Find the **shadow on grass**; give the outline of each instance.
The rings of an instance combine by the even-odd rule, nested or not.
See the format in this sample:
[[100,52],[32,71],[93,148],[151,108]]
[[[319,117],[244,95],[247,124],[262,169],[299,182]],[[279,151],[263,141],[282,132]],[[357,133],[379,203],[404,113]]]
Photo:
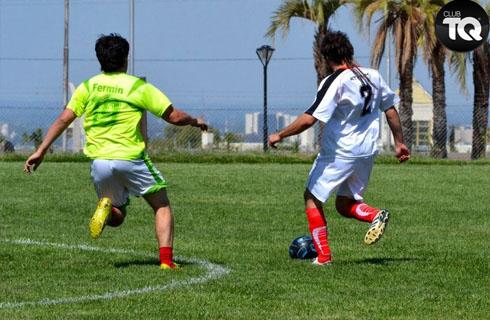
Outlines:
[[410,263],[424,260],[421,258],[409,257],[405,257],[403,258],[369,258],[361,259],[357,260],[345,261],[346,264],[363,264],[380,265],[395,264]]
[[[114,263],[115,268],[125,268],[133,266],[159,266],[160,264],[159,260],[155,259],[135,259],[130,261],[118,262]],[[186,262],[188,261],[183,261],[176,259],[175,262],[182,266],[194,265],[194,263]]]

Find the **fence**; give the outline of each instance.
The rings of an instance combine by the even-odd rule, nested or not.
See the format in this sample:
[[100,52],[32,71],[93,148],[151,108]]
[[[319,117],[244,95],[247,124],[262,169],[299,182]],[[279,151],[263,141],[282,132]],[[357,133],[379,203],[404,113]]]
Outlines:
[[[188,127],[178,127],[167,124],[163,121],[149,114],[147,129],[149,152],[154,154],[166,152],[195,152],[204,150],[210,152],[251,152],[263,150],[263,116],[261,111],[255,108],[188,108],[187,111],[195,116],[203,117],[210,126],[210,130],[202,134],[199,129]],[[38,143],[39,144],[48,127],[60,112],[60,108],[52,107],[20,106],[0,106],[0,152],[30,153]],[[430,155],[434,141],[432,113],[414,104],[412,153],[420,155]],[[471,152],[473,134],[471,127],[451,124],[447,129],[447,147],[450,158],[468,159]],[[318,126],[314,126],[300,135],[286,139],[281,145],[282,151],[291,152],[314,153],[318,151]],[[72,124],[64,137],[59,139],[53,146],[53,152],[80,152],[85,142],[81,120],[77,120]],[[268,125],[269,133],[282,129],[293,121],[304,109],[298,107],[282,108],[269,108]],[[393,153],[393,142],[390,129],[383,115],[380,125],[380,138],[378,144],[382,153]],[[487,143],[490,142],[490,131],[487,135]]]

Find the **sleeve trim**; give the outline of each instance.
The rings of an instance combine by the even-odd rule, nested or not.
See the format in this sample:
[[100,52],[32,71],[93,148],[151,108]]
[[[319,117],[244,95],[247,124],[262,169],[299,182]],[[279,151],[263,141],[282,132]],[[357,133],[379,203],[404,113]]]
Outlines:
[[140,78],[133,84],[133,85],[129,91],[127,95],[128,96],[130,95],[140,87],[146,83],[147,82]]
[[346,70],[347,69],[339,69],[336,71],[327,78],[318,92],[315,100],[311,107],[307,110],[306,109],[305,113],[312,115],[318,107],[323,99],[328,90],[331,86],[334,81],[342,72]]

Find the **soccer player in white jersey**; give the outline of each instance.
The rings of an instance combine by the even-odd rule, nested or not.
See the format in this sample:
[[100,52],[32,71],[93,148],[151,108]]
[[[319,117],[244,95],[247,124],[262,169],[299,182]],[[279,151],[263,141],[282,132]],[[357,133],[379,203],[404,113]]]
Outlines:
[[341,32],[332,32],[327,35],[322,46],[322,53],[334,71],[320,83],[316,98],[311,107],[286,128],[269,136],[269,144],[273,147],[287,137],[298,134],[314,125],[318,120],[324,123],[320,151],[311,169],[304,194],[306,213],[310,231],[318,256],[313,261],[313,265],[325,265],[331,263],[332,259],[328,241],[328,232],[322,204],[336,191],[336,209],[343,216],[371,224],[363,240],[368,245],[376,243],[384,233],[389,217],[389,212],[384,209],[374,208],[363,202],[363,195],[368,183],[377,151],[377,141],[379,134],[379,120],[381,112],[385,113],[389,125],[394,137],[396,157],[402,162],[408,160],[410,156],[409,150],[404,143],[399,116],[394,106],[400,100],[387,85],[377,70],[356,66],[353,60],[354,50],[347,36]]

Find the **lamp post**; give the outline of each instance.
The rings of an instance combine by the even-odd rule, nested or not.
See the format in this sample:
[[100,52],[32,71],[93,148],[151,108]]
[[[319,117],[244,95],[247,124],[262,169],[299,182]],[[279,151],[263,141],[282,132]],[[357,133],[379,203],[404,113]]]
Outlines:
[[[69,0],[64,0],[64,34],[63,57],[63,108],[65,108],[68,103],[69,95],[69,9],[70,5]],[[62,138],[62,151],[65,152],[67,145],[67,134],[68,133],[64,132]]]
[[133,0],[129,0],[129,38],[130,48],[128,66],[128,73],[132,75],[134,75],[134,49],[135,17],[135,1]]
[[263,151],[267,153],[268,147],[268,137],[267,104],[267,67],[270,60],[275,49],[268,45],[264,45],[256,49],[256,52],[259,59],[263,66],[264,90],[264,108],[263,117],[264,115],[263,124]]

